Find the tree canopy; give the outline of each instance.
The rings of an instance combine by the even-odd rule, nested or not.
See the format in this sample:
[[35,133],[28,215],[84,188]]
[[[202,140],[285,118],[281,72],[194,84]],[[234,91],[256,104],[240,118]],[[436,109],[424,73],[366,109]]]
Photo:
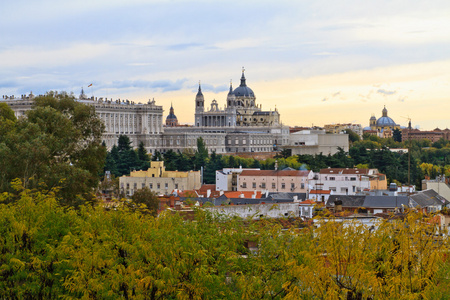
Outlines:
[[304,226],[300,223],[290,222],[284,227],[276,220],[265,219],[254,222],[250,219],[230,218],[198,210],[194,221],[184,220],[176,213],[165,213],[156,218],[117,202],[112,210],[97,206],[81,206],[79,210],[65,209],[58,204],[53,193],[37,193],[25,189],[16,183],[20,196],[15,203],[4,204],[7,194],[0,195],[0,299],[80,299],[306,299],[445,299],[450,291],[448,254],[449,247],[446,236],[434,235],[441,233],[429,217],[416,213],[405,214],[402,218],[380,221],[371,227],[356,221],[344,223],[327,216],[318,219],[316,226]]
[[12,122],[0,122],[0,167],[2,171],[0,179],[0,191],[12,191],[11,186],[12,179],[19,178],[26,188],[35,188],[43,190],[48,190],[58,187],[58,196],[68,205],[78,205],[86,199],[90,199],[93,188],[98,185],[99,174],[103,167],[106,153],[106,148],[102,146],[101,139],[104,128],[103,124],[96,114],[93,106],[88,106],[75,101],[73,97],[63,93],[50,92],[43,96],[36,97],[33,109],[27,112],[26,117]]

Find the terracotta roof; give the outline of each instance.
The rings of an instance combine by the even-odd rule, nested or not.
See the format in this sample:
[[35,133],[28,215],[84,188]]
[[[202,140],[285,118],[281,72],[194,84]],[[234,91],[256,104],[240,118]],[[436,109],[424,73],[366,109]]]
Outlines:
[[329,194],[332,192],[329,190],[312,190],[308,193],[313,194]]
[[203,184],[199,190],[197,191],[202,192],[207,192],[207,190],[215,191],[216,189],[216,185],[214,184]]
[[302,170],[245,170],[238,176],[292,176],[307,177],[311,171],[307,170],[308,171]]
[[[243,195],[243,198],[252,198],[254,194],[254,192],[252,191],[233,191],[231,192],[224,192],[225,197],[229,198],[241,198],[240,194],[241,195]],[[259,190],[256,194],[255,198],[257,199],[261,198],[262,194]]]
[[309,200],[306,200],[299,203],[301,204],[313,204],[317,203],[313,200],[307,199]]
[[186,191],[182,191],[178,192],[178,196],[181,197],[198,197],[198,195],[196,191],[194,190],[184,190]]
[[321,169],[320,171],[320,174],[367,174],[369,173],[369,169],[351,168],[329,168],[325,169]]

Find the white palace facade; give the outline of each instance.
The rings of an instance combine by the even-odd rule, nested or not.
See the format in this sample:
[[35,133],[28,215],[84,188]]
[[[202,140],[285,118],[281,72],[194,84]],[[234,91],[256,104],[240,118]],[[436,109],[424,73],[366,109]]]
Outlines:
[[[119,135],[128,135],[134,148],[143,142],[148,152],[152,153],[156,151],[165,152],[169,150],[180,151],[187,149],[197,149],[197,138],[203,138],[209,151],[223,154],[241,152],[271,152],[289,143],[289,127],[280,124],[280,115],[277,110],[263,111],[261,105],[257,105],[255,94],[246,84],[244,73],[243,71],[240,86],[233,90],[231,84],[224,109],[220,109],[216,100],[212,100],[209,110],[205,108],[205,101],[200,84],[195,100],[195,126],[163,126],[163,107],[155,104],[155,100],[150,100],[146,103],[137,103],[127,100],[87,97],[82,91],[77,101],[85,104],[94,106],[97,114],[104,121],[105,129],[103,140],[109,149],[117,143]],[[3,96],[0,102],[7,103],[14,111],[17,117],[25,116],[25,112],[32,108],[35,96],[31,93],[20,97]]]

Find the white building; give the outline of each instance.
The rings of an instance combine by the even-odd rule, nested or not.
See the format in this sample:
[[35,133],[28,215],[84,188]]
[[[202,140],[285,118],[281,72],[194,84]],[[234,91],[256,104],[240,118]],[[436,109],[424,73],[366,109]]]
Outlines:
[[304,130],[296,132],[290,134],[289,139],[288,145],[282,147],[285,149],[290,149],[293,155],[310,155],[319,154],[328,155],[328,154],[332,155],[339,151],[339,148],[342,148],[345,152],[349,152],[349,147],[348,134],[328,134],[323,130]]
[[316,173],[314,179],[310,181],[310,190],[329,190],[334,195],[354,195],[357,193],[367,190],[387,190],[387,184],[386,175],[379,173],[377,169],[340,168],[328,168],[326,169],[321,169],[319,173]]
[[237,191],[238,189],[238,175],[242,173],[242,171],[247,170],[261,170],[258,168],[247,168],[243,169],[242,167],[238,168],[225,168],[221,170],[216,170],[216,191]]
[[244,205],[223,206],[211,207],[203,208],[206,210],[208,210],[214,213],[223,214],[229,216],[237,216],[243,218],[261,219],[262,218],[277,218],[296,217],[300,217],[299,203],[277,203],[275,204],[266,204]]

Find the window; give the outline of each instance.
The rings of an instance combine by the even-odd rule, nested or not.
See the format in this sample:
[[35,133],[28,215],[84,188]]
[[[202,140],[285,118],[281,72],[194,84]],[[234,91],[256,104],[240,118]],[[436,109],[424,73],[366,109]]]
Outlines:
[[242,185],[243,188],[246,188],[247,187],[246,182],[243,182]]
[[261,188],[266,188],[266,184],[264,183],[262,183],[261,186]]
[[284,189],[285,189],[285,183],[282,183],[282,184],[281,188]]
[[301,183],[301,189],[304,189],[305,188],[305,184],[303,183]]
[[178,183],[175,183],[175,189],[178,189]]
[[351,176],[350,181],[356,181],[356,177],[352,177]]
[[151,182],[149,185],[150,190],[151,189],[153,189],[153,184]]
[[145,188],[145,183],[142,183],[142,186],[140,187]]
[[137,183],[134,183],[134,189],[137,189]]
[[165,183],[165,187],[167,190],[168,187],[168,183]]
[[291,183],[291,188],[292,190],[295,189],[295,184],[293,183]]
[[330,187],[329,190],[332,191],[336,191],[336,187]]
[[157,183],[157,189],[160,189],[160,183]]
[[276,187],[275,183],[272,183],[272,189],[275,189]]
[[330,182],[331,181],[334,181],[335,179],[335,177],[329,177]]

